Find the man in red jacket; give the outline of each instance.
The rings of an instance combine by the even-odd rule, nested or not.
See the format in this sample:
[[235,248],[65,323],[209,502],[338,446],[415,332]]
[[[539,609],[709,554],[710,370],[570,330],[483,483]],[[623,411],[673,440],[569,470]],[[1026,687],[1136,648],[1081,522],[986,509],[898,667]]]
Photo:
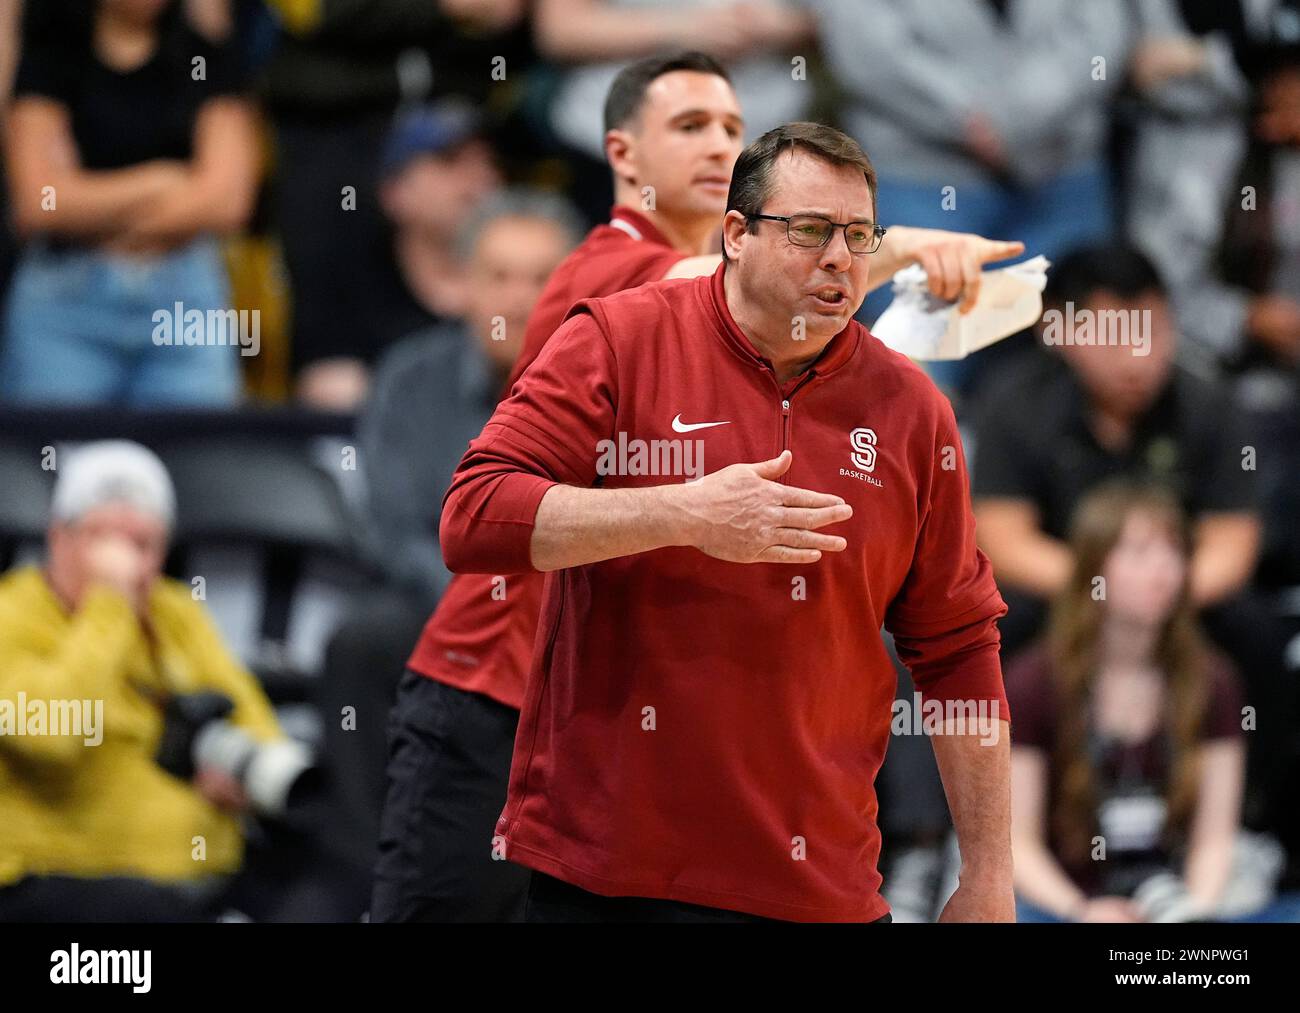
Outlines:
[[[371,919],[376,920],[513,920],[521,916],[528,871],[502,860],[491,834],[504,799],[513,741],[542,604],[542,573],[457,574],[424,630],[401,686]],[[606,106],[607,146],[617,201],[608,224],[598,226],[554,273],[529,320],[523,349],[507,390],[536,357],[574,303],[664,279],[711,274],[722,260],[715,250],[733,164],[742,146],[743,120],[725,69],[705,54],[683,53],[632,63],[613,83]],[[936,295],[973,304],[983,263],[1019,254],[1024,247],[963,234],[895,227],[874,257],[873,288],[911,262],[925,265]],[[436,738],[443,760],[436,770],[428,769],[429,736]]]
[[[505,799],[512,749],[542,601],[543,574],[456,574],[425,628],[408,663],[391,723],[389,776],[371,910],[373,921],[520,921],[530,872],[504,860],[492,841],[495,824]],[[530,317],[508,390],[579,299],[611,294],[677,273],[686,276],[712,271],[719,258],[703,255],[715,245],[732,165],[742,147],[743,120],[725,69],[706,54],[687,52],[643,60],[624,69],[612,85],[605,112],[616,201],[609,224],[598,225],[552,274]]]
[[[711,919],[882,920],[874,782],[888,742],[895,676],[879,632],[888,626],[929,712],[945,715],[932,739],[963,855],[961,884],[944,911],[944,920],[1011,920],[1007,710],[999,665],[996,620],[1006,612],[986,560],[976,547],[961,445],[951,407],[920,370],[882,345],[852,319],[868,289],[871,257],[884,231],[875,225],[875,171],[857,143],[830,127],[793,123],[766,134],[742,153],[732,174],[723,237],[725,263],[711,276],[637,289],[576,305],[463,459],[443,506],[440,541],[450,570],[496,574],[550,571],[499,832],[509,859],[533,869],[529,920]],[[974,734],[957,718],[978,713]]]

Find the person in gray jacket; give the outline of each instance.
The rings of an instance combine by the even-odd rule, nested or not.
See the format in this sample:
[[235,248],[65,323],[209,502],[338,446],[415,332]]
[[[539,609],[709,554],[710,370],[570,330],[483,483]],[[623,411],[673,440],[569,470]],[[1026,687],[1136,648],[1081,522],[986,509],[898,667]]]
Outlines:
[[[1126,0],[927,0],[923,3],[900,3],[893,0],[812,0],[829,68],[844,90],[842,113],[846,130],[869,146],[881,170],[879,199],[882,221],[1014,237],[1025,242],[1027,255],[1055,257],[1113,230],[1113,208],[1105,153],[1110,101],[1124,78],[1134,25]],[[936,381],[960,388],[974,358],[952,367],[930,370]],[[868,299],[861,319],[872,320],[888,303],[887,296]]]
[[367,896],[384,794],[387,745],[385,721],[400,675],[423,626],[450,580],[437,541],[439,503],[459,460],[495,408],[523,341],[526,321],[549,275],[580,238],[578,214],[559,196],[509,190],[490,198],[466,219],[459,252],[467,264],[466,317],[420,330],[391,347],[379,362],[372,391],[357,427],[357,460],[368,494],[364,520],[376,562],[387,582],[366,590],[331,637],[316,694],[323,713],[338,714],[347,706],[356,717],[356,728],[341,730],[340,722],[327,722],[326,751],[337,803],[329,830],[335,848],[366,883]]
[[489,199],[465,226],[460,242],[460,259],[466,264],[465,319],[424,329],[399,342],[380,360],[372,396],[358,422],[359,461],[367,482],[369,521],[380,564],[393,581],[418,595],[427,615],[450,580],[437,545],[436,508],[469,441],[477,436],[499,399],[523,340],[528,316],[550,274],[580,237],[580,220],[568,203],[558,196],[512,189]]

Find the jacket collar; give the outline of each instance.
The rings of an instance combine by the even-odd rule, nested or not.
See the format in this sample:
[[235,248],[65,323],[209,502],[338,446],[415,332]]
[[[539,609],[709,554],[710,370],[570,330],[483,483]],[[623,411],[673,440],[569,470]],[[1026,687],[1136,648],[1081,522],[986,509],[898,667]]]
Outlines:
[[671,243],[647,217],[625,206],[617,205],[610,210],[610,225],[623,231],[635,239],[671,248]]

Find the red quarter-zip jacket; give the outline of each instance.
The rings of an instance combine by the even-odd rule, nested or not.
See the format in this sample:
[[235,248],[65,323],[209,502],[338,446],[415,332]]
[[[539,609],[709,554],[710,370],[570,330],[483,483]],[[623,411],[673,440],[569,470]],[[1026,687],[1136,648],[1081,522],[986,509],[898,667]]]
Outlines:
[[682,480],[661,475],[597,473],[602,454],[637,468],[634,441],[698,441],[706,472],[794,452],[786,483],[840,495],[855,508],[851,520],[822,530],[845,536],[849,548],[804,566],[724,563],[693,548],[667,548],[559,571],[547,583],[539,634],[515,745],[508,798],[499,826],[510,859],[599,894],[666,898],[792,920],[871,921],[889,910],[879,893],[876,777],[887,746],[896,678],[879,631],[888,626],[924,700],[971,701],[1010,721],[999,665],[996,621],[1006,610],[975,536],[962,449],[950,405],[921,371],[854,322],[833,339],[811,369],[784,386],[735,324],[722,294],[724,265],[713,277],[659,283],[577,305],[466,453],[445,500],[441,531],[445,559],[452,570],[502,573],[531,570],[530,543],[538,503],[553,483],[626,489]]
[[[518,711],[522,705],[526,675],[530,666],[542,596],[544,574],[531,572],[506,574],[455,574],[423,632],[407,664],[415,672],[467,691],[483,694]],[[513,372],[512,383],[534,359],[561,324],[568,310],[580,299],[608,295],[663,277],[671,266],[684,258],[645,216],[622,206],[612,209],[610,223],[596,226],[554,271],[529,318],[524,344]]]

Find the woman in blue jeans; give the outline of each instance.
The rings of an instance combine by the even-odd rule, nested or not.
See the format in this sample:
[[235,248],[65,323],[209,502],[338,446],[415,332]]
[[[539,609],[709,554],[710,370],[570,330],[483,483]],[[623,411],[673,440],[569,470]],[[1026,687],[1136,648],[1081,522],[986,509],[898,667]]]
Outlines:
[[[232,405],[239,397],[240,330],[214,326],[215,311],[231,310],[229,288],[216,237],[239,229],[252,209],[257,173],[255,120],[228,52],[190,24],[180,0],[46,0],[28,7],[8,133],[8,173],[15,226],[27,242],[9,291],[0,356],[0,398],[9,403],[210,406]],[[187,316],[203,324],[181,341]]]

